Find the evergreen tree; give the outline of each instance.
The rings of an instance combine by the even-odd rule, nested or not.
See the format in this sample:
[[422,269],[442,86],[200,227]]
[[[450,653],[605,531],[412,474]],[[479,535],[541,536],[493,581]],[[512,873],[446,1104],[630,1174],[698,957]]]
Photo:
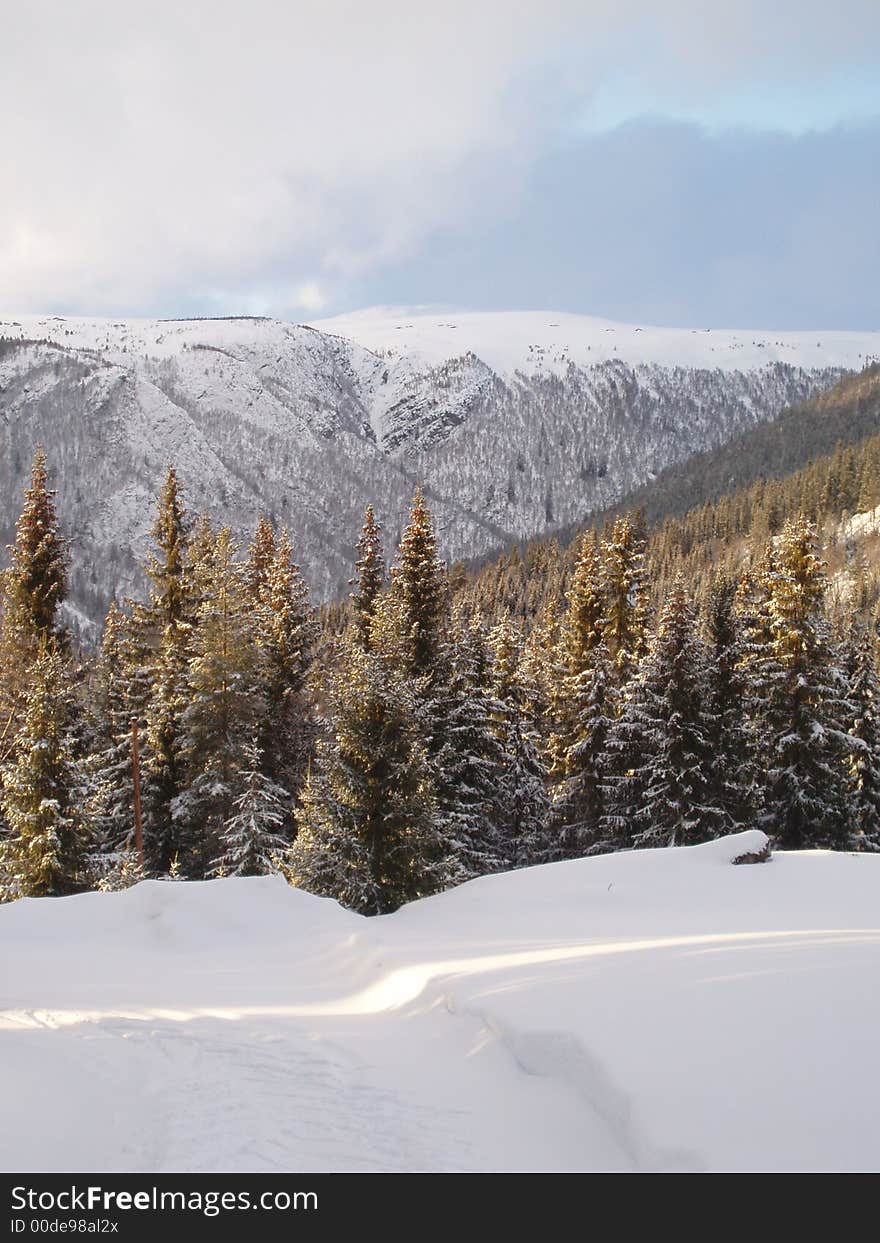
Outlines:
[[603,586],[606,609],[603,630],[617,680],[621,684],[627,680],[644,654],[647,611],[647,594],[644,573],[645,542],[631,516],[627,515],[616,520],[607,539],[602,543],[602,564]]
[[434,679],[438,674],[443,651],[443,628],[448,615],[448,584],[444,565],[439,559],[433,521],[422,491],[418,488],[413,499],[410,521],[403,534],[398,552],[398,562],[392,571],[393,584],[402,606],[401,619],[404,628],[401,636],[408,674],[412,677]]
[[642,667],[626,689],[621,715],[608,734],[609,769],[603,830],[609,838],[627,846],[687,845],[717,836],[723,815],[712,802],[710,770],[715,758],[708,749],[712,723],[705,700],[707,661],[704,647],[696,632],[695,617],[682,582],[675,584],[663,609],[657,633]]
[[355,564],[357,589],[352,595],[356,630],[360,644],[369,651],[371,640],[371,630],[378,599],[385,585],[386,571],[381,539],[381,528],[375,518],[373,506],[367,505],[362,531],[357,546],[359,556]]
[[502,749],[503,765],[499,796],[501,835],[509,862],[517,867],[543,863],[554,857],[549,823],[550,805],[547,768],[541,756],[534,706],[537,700],[536,690],[523,662],[522,638],[508,617],[504,617],[489,633],[488,643],[492,656],[490,687],[494,700],[495,732]]
[[846,649],[846,662],[849,685],[848,701],[852,709],[849,720],[848,793],[849,813],[853,847],[857,849],[880,850],[880,683],[878,679],[874,644],[866,629],[857,621],[851,627]]
[[92,738],[87,764],[89,792],[88,814],[93,836],[108,865],[113,866],[113,857],[132,851],[134,839],[134,790],[131,745],[131,720],[137,715],[129,640],[129,619],[113,600],[108,610],[94,679],[92,708]]
[[198,609],[187,670],[186,703],[181,715],[185,764],[185,784],[171,806],[181,872],[192,879],[202,877],[224,827],[232,817],[238,774],[246,768],[245,751],[254,729],[266,709],[262,695],[262,652],[251,642],[251,614],[246,592],[246,568],[236,558],[236,547],[228,526],[219,532],[206,572],[207,591]]
[[[318,628],[308,597],[308,590],[294,561],[289,534],[284,529],[268,551],[255,597],[256,607],[253,614],[260,659],[263,707],[259,730],[259,739],[264,773],[270,780],[295,794],[301,786],[314,745],[315,725],[310,705],[305,694],[306,679],[313,660]],[[285,821],[284,831],[289,834],[294,830],[290,811]],[[254,581],[253,560],[250,567],[252,585]]]
[[768,591],[767,616],[770,660],[763,665],[765,713],[759,724],[765,740],[763,756],[766,767],[763,825],[782,848],[795,849],[814,846],[844,849],[849,840],[843,767],[850,745],[844,728],[849,715],[844,676],[836,660],[824,611],[825,573],[816,548],[816,531],[806,520],[796,519],[786,525],[779,541]]
[[[173,859],[188,853],[172,808],[182,792],[185,772],[183,712],[187,704],[187,671],[199,578],[199,569],[205,549],[202,543],[197,561],[190,546],[190,524],[184,505],[180,484],[173,467],[169,467],[158,502],[156,518],[151,531],[155,544],[146,567],[151,586],[147,602],[135,609],[131,643],[138,651],[132,676],[146,688],[140,723],[144,726],[143,784],[144,848],[147,871],[167,875]],[[203,541],[208,523],[203,521],[201,529]]]
[[603,848],[602,826],[605,808],[604,772],[608,737],[614,723],[612,664],[606,645],[602,642],[591,654],[590,661],[579,673],[568,676],[567,687],[569,729],[559,750],[557,769],[561,777],[553,801],[553,823],[557,838],[554,858],[572,858]]
[[9,549],[12,564],[2,575],[3,612],[0,633],[0,765],[9,757],[15,744],[16,733],[24,714],[32,666],[41,654],[65,647],[65,636],[58,623],[57,611],[66,594],[67,547],[59,532],[54,500],[55,493],[49,489],[45,455],[42,447],[37,447],[33,461],[30,486],[25,490],[23,508],[17,523],[15,544]]
[[29,688],[12,756],[3,771],[3,811],[11,834],[3,843],[2,860],[7,896],[44,896],[69,894],[84,886],[86,839],[78,821],[77,804],[82,782],[72,746],[75,703],[68,670],[62,655],[46,646],[31,667]]
[[448,875],[447,862],[435,819],[430,770],[421,737],[415,689],[387,656],[347,648],[330,679],[330,732],[319,744],[317,758],[307,780],[297,818],[299,831],[293,847],[291,875],[296,884],[366,914],[388,913],[407,901],[442,889]]
[[16,540],[11,549],[11,565],[6,584],[5,622],[31,654],[57,646],[61,637],[58,627],[57,612],[67,593],[67,545],[60,535],[54,501],[55,492],[49,489],[45,452],[38,446],[33,461],[30,487],[26,489],[24,506],[16,526]]
[[259,746],[253,740],[243,750],[244,768],[239,779],[241,790],[234,802],[233,813],[222,829],[220,839],[221,853],[212,865],[211,874],[217,876],[254,876],[278,872],[289,850],[289,842],[283,834],[290,798],[289,793],[265,775]]
[[757,774],[754,760],[756,741],[747,713],[750,696],[744,660],[744,647],[735,606],[737,591],[736,583],[722,572],[713,578],[707,603],[705,628],[708,653],[706,696],[709,724],[709,748],[715,760],[710,771],[712,804],[719,809],[722,818],[716,830],[721,834],[736,833],[753,826],[757,812]]
[[511,826],[502,824],[502,786],[507,760],[495,727],[500,707],[489,690],[489,657],[484,636],[477,623],[467,627],[459,616],[449,642],[450,655],[444,661],[450,675],[437,689],[431,704],[433,729],[439,741],[431,749],[437,817],[454,862],[454,880],[464,880],[503,868],[512,858],[512,843],[504,840]]
[[248,550],[247,579],[248,593],[252,599],[258,599],[268,582],[271,570],[276,560],[276,543],[274,526],[268,517],[260,515],[254,536]]

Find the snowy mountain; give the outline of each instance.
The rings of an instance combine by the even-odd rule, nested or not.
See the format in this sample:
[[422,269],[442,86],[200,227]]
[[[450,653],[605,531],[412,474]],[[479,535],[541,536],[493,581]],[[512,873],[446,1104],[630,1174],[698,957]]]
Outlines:
[[5,963],[0,1029],[0,1090],[4,1104],[0,1167],[5,1171],[159,1172],[396,1171],[869,1171],[879,1166],[880,1079],[871,1073],[880,1018],[877,856],[822,852],[776,853],[766,865],[732,866],[730,861],[767,841],[754,832],[695,847],[619,853],[482,878],[379,919],[366,919],[269,877],[179,884],[150,880],[122,893],[22,900],[0,907]]
[[155,496],[166,465],[174,461],[186,484],[193,509],[204,508],[246,534],[262,509],[290,526],[315,596],[328,598],[349,578],[352,548],[366,501],[375,502],[390,544],[396,541],[414,485],[426,485],[449,558],[463,558],[579,519],[651,477],[658,470],[812,395],[880,353],[880,333],[793,334],[672,330],[627,326],[570,314],[365,312],[307,326],[262,319],[163,321],[0,317],[0,537],[10,538],[35,441],[44,441],[58,488],[60,513],[73,539],[72,604],[85,618],[98,619],[112,590],[136,591]]

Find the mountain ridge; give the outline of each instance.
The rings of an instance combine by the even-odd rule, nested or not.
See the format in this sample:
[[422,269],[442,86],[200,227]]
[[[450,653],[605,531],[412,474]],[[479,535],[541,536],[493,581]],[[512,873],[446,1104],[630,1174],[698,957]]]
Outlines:
[[[62,520],[72,539],[71,601],[95,623],[112,593],[136,594],[158,485],[169,461],[178,467],[193,511],[206,510],[244,537],[261,511],[293,529],[296,550],[316,599],[329,599],[347,583],[363,506],[376,503],[389,547],[397,540],[414,486],[422,484],[433,502],[445,556],[452,560],[478,556],[509,542],[556,530],[610,504],[661,470],[822,391],[857,366],[870,346],[880,357],[880,334],[825,334],[820,350],[801,333],[753,349],[761,365],[742,369],[743,351],[716,355],[715,338],[672,329],[638,332],[592,351],[603,322],[574,317],[592,362],[549,352],[541,335],[522,353],[523,335],[505,346],[512,371],[485,359],[469,346],[490,346],[486,324],[503,344],[505,318],[481,315],[475,325],[485,336],[447,328],[459,352],[439,338],[430,357],[406,346],[372,348],[321,327],[253,317],[176,320],[140,320],[20,316],[0,319],[0,536],[10,536],[35,442],[46,444]],[[695,363],[723,359],[724,366],[656,362],[671,342]],[[535,321],[534,313],[521,313],[520,325]]]

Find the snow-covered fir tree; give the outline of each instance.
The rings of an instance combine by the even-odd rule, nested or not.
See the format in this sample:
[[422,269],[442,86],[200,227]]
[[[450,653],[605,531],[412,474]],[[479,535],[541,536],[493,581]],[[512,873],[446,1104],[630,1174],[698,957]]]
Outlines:
[[847,701],[846,681],[833,645],[824,611],[825,571],[817,551],[816,529],[802,518],[785,525],[766,575],[766,627],[769,634],[768,657],[758,660],[755,675],[762,683],[758,701],[764,709],[757,723],[762,741],[760,756],[764,773],[762,825],[782,848],[797,849],[812,846],[843,848],[850,841],[844,769],[850,746],[845,727],[852,712]]
[[173,468],[169,466],[158,502],[155,520],[151,532],[154,542],[146,567],[150,588],[147,601],[134,609],[131,639],[139,654],[131,677],[145,687],[146,693],[141,707],[144,744],[143,767],[144,851],[147,871],[166,875],[174,858],[185,852],[172,809],[184,786],[184,757],[183,714],[187,701],[187,664],[194,622],[195,578],[190,543],[191,524],[184,505],[181,485]]
[[186,702],[181,714],[184,769],[184,783],[171,808],[176,834],[177,854],[183,874],[194,878],[203,877],[224,827],[231,817],[239,773],[245,769],[246,748],[264,712],[262,651],[252,640],[252,609],[246,593],[246,566],[236,558],[237,548],[229,528],[220,530],[205,569],[207,589],[197,611],[187,667]]
[[851,707],[848,729],[850,740],[847,768],[849,815],[853,849],[880,850],[880,682],[878,678],[875,645],[866,627],[856,620],[848,633],[844,654],[845,671],[848,678],[848,702]]
[[240,791],[234,801],[232,814],[223,826],[219,836],[220,853],[211,865],[210,874],[216,876],[253,876],[282,871],[290,846],[289,840],[284,830],[287,822],[290,794],[265,774],[262,755],[257,741],[253,740],[243,748],[244,769],[238,776]]
[[386,654],[367,652],[356,645],[344,648],[329,684],[330,713],[327,737],[321,739],[297,816],[298,832],[292,851],[291,875],[297,885],[366,914],[388,913],[406,902],[444,888],[449,876],[449,862],[436,818],[430,768],[422,740],[418,698],[413,682],[400,676],[398,663]]
[[651,647],[637,674],[626,688],[620,717],[609,731],[607,749],[609,768],[602,831],[610,841],[629,846],[691,845],[715,836],[724,817],[712,800],[711,766],[717,760],[710,750],[712,719],[705,698],[708,656],[696,630],[695,615],[684,586],[679,580],[668,596]]
[[552,774],[556,781],[553,800],[554,858],[578,857],[596,843],[603,808],[601,763],[610,722],[612,690],[611,659],[604,638],[606,624],[606,592],[594,534],[590,531],[581,542],[567,598],[567,608],[559,631],[559,675],[553,702]]
[[490,685],[495,702],[493,712],[496,733],[504,756],[499,800],[501,832],[506,854],[513,867],[528,866],[548,861],[553,855],[550,827],[550,801],[548,791],[548,770],[542,758],[535,714],[536,691],[522,660],[523,649],[522,638],[509,617],[504,617],[488,634],[488,644],[492,657]]
[[449,654],[444,663],[449,675],[437,686],[430,703],[432,725],[437,741],[431,750],[437,818],[454,862],[456,880],[465,880],[504,868],[511,861],[512,845],[507,836],[512,826],[503,824],[504,804],[503,799],[507,757],[499,738],[496,725],[500,707],[491,694],[489,673],[490,659],[485,636],[479,623],[466,624],[461,617],[456,617],[449,638]]
[[[318,628],[308,597],[308,589],[294,560],[289,533],[284,529],[270,540],[264,523],[263,537],[265,562],[258,574],[252,546],[248,568],[251,601],[254,605],[252,623],[260,652],[259,671],[263,703],[260,712],[258,736],[262,757],[263,770],[269,779],[294,794],[300,789],[313,748],[316,729],[312,707],[305,693],[306,678],[313,660]],[[284,830],[289,836],[294,828],[290,810],[285,819]]]
[[49,488],[46,458],[42,447],[38,447],[34,456],[29,487],[25,490],[23,507],[16,525],[15,541],[10,550],[11,565],[0,577],[3,607],[0,616],[0,764],[9,758],[23,717],[30,683],[30,668],[42,653],[65,648],[65,636],[58,620],[58,608],[65,598],[67,589],[67,545],[60,532],[54,502],[55,493]]
[[635,520],[629,514],[615,520],[608,536],[602,541],[602,571],[605,613],[602,629],[609,652],[617,681],[622,684],[631,676],[645,652],[648,601],[644,569],[645,539]]
[[133,850],[134,826],[134,789],[131,736],[131,719],[139,715],[132,693],[137,684],[132,677],[129,628],[131,619],[112,601],[107,615],[93,682],[93,696],[90,706],[91,742],[87,764],[88,790],[88,811],[92,832],[101,854],[107,857],[107,866],[113,866],[113,857]]
[[351,596],[355,617],[355,626],[359,641],[367,650],[371,642],[371,631],[378,600],[386,581],[386,569],[381,537],[381,528],[375,517],[373,506],[367,505],[361,534],[357,546],[358,555],[355,564],[356,576],[351,585],[357,587]]
[[3,770],[2,807],[10,835],[2,842],[2,884],[7,897],[60,895],[72,893],[86,886],[86,856],[89,843],[80,820],[78,804],[84,783],[74,753],[73,740],[75,701],[70,673],[62,654],[46,646],[29,669],[30,682],[12,754]]
[[615,722],[614,706],[616,686],[612,671],[612,660],[603,640],[590,654],[589,663],[578,673],[569,675],[566,686],[568,730],[558,751],[557,770],[560,779],[554,793],[552,812],[556,858],[571,858],[604,848],[605,781],[606,751],[609,734]]
[[414,495],[409,522],[402,536],[396,564],[392,569],[393,588],[401,604],[400,616],[403,629],[401,643],[405,658],[407,674],[411,677],[433,679],[439,675],[444,647],[444,626],[448,617],[449,589],[445,567],[439,557],[433,519],[422,492],[419,488]]
[[710,772],[712,804],[722,816],[715,830],[722,833],[736,833],[753,826],[757,815],[759,794],[755,759],[756,743],[755,731],[748,715],[749,691],[746,674],[745,650],[736,608],[737,585],[732,578],[718,572],[714,577],[709,591],[704,625],[708,657],[706,695],[709,721],[709,746],[715,761]]

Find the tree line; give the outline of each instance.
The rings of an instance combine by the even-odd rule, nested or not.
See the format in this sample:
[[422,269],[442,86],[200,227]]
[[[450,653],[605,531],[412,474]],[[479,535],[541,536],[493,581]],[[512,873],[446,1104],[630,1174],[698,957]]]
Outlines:
[[[874,627],[857,618],[843,630],[828,611],[828,585],[816,527],[803,513],[789,517],[735,573],[721,567],[701,594],[681,571],[652,583],[648,536],[637,515],[622,515],[577,540],[564,592],[527,619],[503,604],[490,610],[441,561],[432,514],[420,490],[390,567],[373,507],[365,512],[348,606],[322,628],[285,531],[262,517],[246,547],[187,508],[181,481],[170,467],[157,503],[143,599],[111,604],[97,653],[77,651],[63,627],[67,557],[43,451],[38,449],[0,593],[0,879],[6,899],[125,887],[144,876],[191,879],[279,872],[295,884],[372,915],[476,876],[622,848],[690,844],[758,825],[783,848],[880,849],[880,748]],[[142,853],[135,850],[132,727],[141,739]],[[542,565],[530,566],[539,590]]]

